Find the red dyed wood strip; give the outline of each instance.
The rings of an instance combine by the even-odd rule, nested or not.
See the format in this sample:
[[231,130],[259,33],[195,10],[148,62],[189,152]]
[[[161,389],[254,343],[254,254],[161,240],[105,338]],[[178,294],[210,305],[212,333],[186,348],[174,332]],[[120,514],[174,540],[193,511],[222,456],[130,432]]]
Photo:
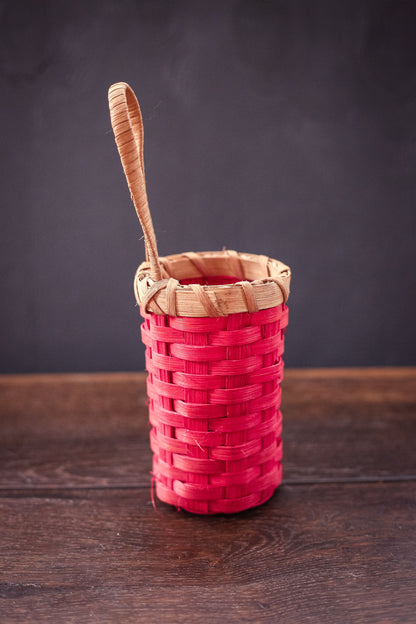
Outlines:
[[284,341],[283,334],[279,334],[275,335],[262,339],[255,343],[250,346],[250,351],[252,355],[264,355],[269,353],[274,352],[277,357],[282,357],[284,350]]
[[269,323],[278,322],[280,323],[280,327],[286,327],[288,323],[288,307],[284,305],[259,311],[251,315],[251,317],[247,322],[251,325],[264,325]]
[[216,474],[220,472],[225,472],[225,462],[217,460],[205,459],[190,457],[185,457],[181,455],[175,454],[173,456],[173,465],[182,470],[187,472],[201,474],[205,475]]
[[268,382],[272,380],[279,384],[283,378],[283,363],[281,359],[280,361],[270,366],[265,366],[265,367],[251,373],[247,377],[247,383],[255,384],[256,383],[263,383]]
[[195,445],[203,448],[206,447],[213,447],[225,444],[225,433],[216,431],[204,431],[188,429],[177,427],[175,433],[177,439],[182,441],[187,444]]
[[171,371],[176,371],[184,372],[184,360],[174,357],[170,355],[166,355],[154,352],[150,355],[146,350],[146,367],[149,372],[151,368],[152,372],[155,368],[164,369]]
[[174,403],[176,412],[188,418],[192,418],[196,419],[201,418],[205,419],[216,418],[224,418],[226,415],[226,409],[224,405],[189,403],[182,401],[178,401]]
[[260,326],[250,326],[239,329],[223,331],[213,332],[209,334],[208,341],[209,344],[215,346],[231,346],[251,344],[261,339],[262,335],[261,328]]
[[168,326],[165,327],[161,326],[152,326],[149,334],[153,340],[156,340],[168,343],[174,342],[177,343],[182,343],[185,341],[183,332]]
[[222,404],[226,405],[231,404],[238,404],[251,401],[258,398],[262,397],[263,390],[261,384],[256,384],[254,385],[250,385],[237,388],[219,389],[210,391],[209,396],[209,401],[214,404]]
[[148,379],[148,391],[153,399],[157,399],[159,396],[164,397],[171,399],[179,399],[183,400],[185,393],[185,389],[172,383],[163,381],[153,376],[153,380]]
[[278,461],[282,460],[282,443],[281,439],[273,442],[270,445],[266,447],[256,455],[253,455],[247,458],[247,467],[264,464],[269,460]]
[[217,485],[230,486],[235,485],[240,486],[249,482],[253,481],[261,475],[261,467],[260,465],[254,466],[238,472],[236,471],[214,475],[211,476],[210,481],[213,485]]
[[208,366],[210,374],[227,375],[236,375],[247,374],[262,367],[262,357],[256,355],[240,359],[232,359],[210,362]]
[[188,477],[188,471],[182,469],[164,461],[158,454],[153,456],[153,474],[157,479],[161,478],[166,480],[167,479],[173,480],[177,479],[186,482]]
[[260,425],[262,421],[262,416],[260,411],[255,413],[248,413],[241,416],[233,416],[214,419],[210,419],[210,426],[215,430],[230,433],[234,431],[242,431],[246,429],[254,428]]
[[210,513],[214,514],[219,513],[236,513],[251,507],[257,506],[263,503],[271,497],[274,492],[274,488],[265,494],[261,492],[256,492],[249,495],[232,499],[213,501],[210,507]]
[[188,447],[188,445],[180,440],[166,435],[157,430],[157,428],[153,428],[150,432],[150,444],[152,449],[154,453],[159,453],[161,449],[168,451],[170,453],[177,453],[181,454],[186,455]]
[[280,407],[281,399],[281,389],[280,384],[276,389],[269,393],[251,401],[248,409],[251,411],[263,410],[275,407],[277,408]]
[[226,329],[227,323],[227,317],[206,317],[202,318],[182,317],[169,317],[169,323],[171,327],[181,331],[192,332],[200,332],[204,333]]
[[171,352],[171,355],[186,361],[201,362],[206,362],[220,360],[224,360],[226,355],[226,348],[218,346],[199,346],[183,344],[172,344],[170,348]]
[[162,425],[167,425],[175,427],[187,427],[187,420],[184,416],[180,415],[173,411],[168,410],[159,406],[156,407],[153,405],[149,407],[149,421],[152,426],[156,427],[161,424]]
[[194,374],[179,372],[174,372],[172,375],[172,382],[184,388],[191,388],[197,390],[208,390],[225,387],[225,377],[211,374]]
[[262,447],[262,441],[260,437],[242,444],[236,444],[232,446],[221,446],[210,450],[210,457],[220,460],[229,461],[240,459],[246,459],[254,454],[258,454]]
[[203,501],[218,500],[223,496],[223,486],[202,485],[191,483],[184,483],[176,479],[173,484],[173,490],[180,498],[189,499],[192,501],[197,500]]

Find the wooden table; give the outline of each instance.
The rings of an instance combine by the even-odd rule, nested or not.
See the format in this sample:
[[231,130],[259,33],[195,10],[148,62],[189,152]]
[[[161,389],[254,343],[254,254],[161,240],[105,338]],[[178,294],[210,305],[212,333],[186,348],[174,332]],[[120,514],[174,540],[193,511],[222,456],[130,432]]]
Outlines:
[[158,501],[156,512],[151,503],[149,470],[151,466],[143,373],[0,377],[1,451],[0,463],[1,555],[1,623],[7,623],[169,622],[350,623],[416,623],[416,417],[416,369],[357,369],[353,370],[288,370],[283,387],[284,438],[284,483],[266,505],[233,516],[203,517],[180,512]]

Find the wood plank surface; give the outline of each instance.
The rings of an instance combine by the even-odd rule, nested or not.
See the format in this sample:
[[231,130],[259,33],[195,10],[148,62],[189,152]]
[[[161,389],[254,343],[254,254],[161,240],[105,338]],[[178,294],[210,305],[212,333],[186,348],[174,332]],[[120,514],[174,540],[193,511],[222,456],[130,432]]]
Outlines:
[[234,516],[205,517],[193,516],[158,502],[156,514],[147,489],[107,490],[39,491],[30,496],[15,491],[0,500],[0,508],[3,520],[1,590],[3,622],[159,622],[163,623],[244,622],[326,622],[383,623],[412,622],[416,611],[416,539],[414,522],[416,513],[416,483],[412,483],[283,485],[276,496],[263,506]]
[[[148,426],[144,374],[100,374],[96,375],[73,375],[0,377],[1,450],[0,457],[0,487],[49,487],[148,486],[151,457],[148,440]],[[408,440],[416,436],[416,369],[393,369],[347,370],[329,371],[287,371],[283,385],[284,449],[284,478],[287,483],[361,479],[411,478],[416,476],[416,455]]]
[[0,378],[0,624],[63,623],[180,623],[229,622],[347,624],[414,624],[416,609],[416,369],[287,370],[283,389],[285,482],[264,506],[231,516],[193,516],[156,501],[156,511],[152,506],[149,471],[151,467],[144,374],[124,374],[13,376]]

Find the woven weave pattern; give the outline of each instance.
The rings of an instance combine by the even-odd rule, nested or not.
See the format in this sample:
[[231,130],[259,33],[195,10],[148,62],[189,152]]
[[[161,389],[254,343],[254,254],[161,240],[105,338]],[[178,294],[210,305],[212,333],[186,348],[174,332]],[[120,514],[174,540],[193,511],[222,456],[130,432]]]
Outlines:
[[143,312],[142,339],[146,347],[147,385],[153,456],[153,473],[156,483],[156,492],[159,499],[191,512],[204,514],[237,512],[263,503],[269,498],[281,481],[282,444],[281,439],[280,384],[283,374],[284,332],[288,322],[288,308],[284,304],[258,312],[233,314],[224,317],[184,318]]

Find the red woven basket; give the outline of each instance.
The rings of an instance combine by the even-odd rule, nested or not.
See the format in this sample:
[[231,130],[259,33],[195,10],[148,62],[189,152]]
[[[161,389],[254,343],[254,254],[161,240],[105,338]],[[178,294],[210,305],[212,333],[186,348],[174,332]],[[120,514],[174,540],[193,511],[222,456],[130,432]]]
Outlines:
[[220,252],[186,253],[160,258],[147,201],[143,160],[143,128],[139,105],[131,88],[123,82],[109,88],[110,113],[116,141],[133,200],[144,231],[147,260],[138,269],[135,279],[135,293],[143,316],[142,339],[146,347],[147,387],[151,428],[150,440],[153,456],[153,473],[158,499],[198,514],[233,513],[261,504],[270,498],[282,479],[282,454],[280,401],[283,366],[284,335],[288,320],[287,300],[291,275],[289,267],[270,258],[226,250]]

